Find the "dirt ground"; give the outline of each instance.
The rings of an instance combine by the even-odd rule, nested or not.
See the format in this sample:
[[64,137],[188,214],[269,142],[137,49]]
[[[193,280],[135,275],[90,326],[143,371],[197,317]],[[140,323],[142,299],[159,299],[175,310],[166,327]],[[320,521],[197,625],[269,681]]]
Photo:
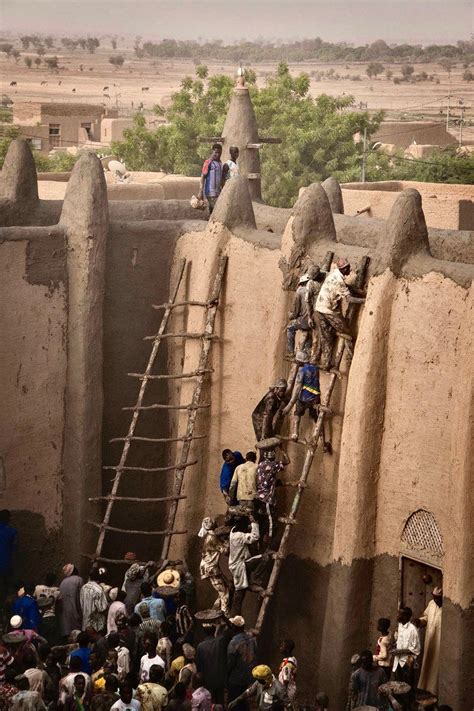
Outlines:
[[[54,73],[45,67],[29,68],[23,63],[26,57],[37,58],[34,51],[23,51],[17,62],[0,54],[0,77],[3,92],[14,100],[30,100],[102,103],[108,107],[118,107],[124,115],[136,110],[141,102],[145,110],[151,110],[156,103],[166,106],[183,77],[194,73],[194,63],[190,60],[161,60],[137,59],[132,49],[114,49],[104,45],[92,55],[79,50],[68,54],[56,48],[49,50],[46,56],[58,56],[60,69]],[[396,119],[405,113],[422,118],[435,118],[440,116],[440,108],[446,110],[447,96],[451,92],[451,109],[454,120],[459,114],[459,100],[467,107],[464,120],[474,122],[474,82],[469,83],[462,80],[463,67],[459,62],[449,75],[437,64],[414,65],[415,73],[423,71],[438,78],[440,83],[428,82],[394,84],[383,75],[371,80],[366,75],[367,63],[353,64],[326,64],[305,62],[291,65],[293,72],[307,72],[311,77],[311,94],[316,95],[323,92],[332,95],[353,94],[357,106],[367,104],[368,110],[385,109]],[[207,64],[211,74],[221,73],[235,75],[236,65],[217,63],[210,60]],[[259,84],[263,84],[267,76],[275,70],[275,62],[254,65]],[[327,72],[332,69],[339,75],[359,76],[360,80],[324,78],[318,81],[314,75],[318,72]],[[109,57],[123,53],[126,63],[116,71],[109,62]],[[385,65],[395,76],[401,76],[400,65]],[[10,86],[10,81],[16,81],[16,85]]]

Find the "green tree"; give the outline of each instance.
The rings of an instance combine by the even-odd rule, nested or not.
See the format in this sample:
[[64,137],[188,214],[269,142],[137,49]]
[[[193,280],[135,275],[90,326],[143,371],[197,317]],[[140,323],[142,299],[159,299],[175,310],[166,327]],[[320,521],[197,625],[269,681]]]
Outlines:
[[2,133],[0,136],[0,167],[2,167],[5,159],[5,157],[11,142],[18,137],[19,131],[18,127],[12,126],[3,129]]
[[31,42],[31,38],[28,36],[23,36],[19,38],[22,44],[23,49],[27,50],[29,47]]
[[[378,127],[381,114],[370,119],[367,113],[349,111],[353,101],[352,97],[333,98],[323,95],[314,100],[309,94],[309,77],[305,73],[292,77],[286,64],[282,63],[263,89],[251,84],[250,89],[261,134],[282,138],[282,145],[267,145],[262,151],[262,174],[265,199],[271,204],[284,207],[292,205],[297,196],[299,188],[332,175],[345,180],[357,180],[360,172],[361,146],[354,143],[353,135],[366,127],[369,135]],[[124,131],[124,140],[113,144],[112,149],[133,170],[160,170],[199,176],[203,158],[209,154],[209,145],[199,143],[199,136],[216,136],[221,134],[234,83],[229,77],[218,75],[210,77],[206,90],[202,82],[187,76],[183,79],[180,91],[175,93],[165,115],[168,123],[152,130],[148,129],[143,115],[137,114],[133,128]],[[155,107],[155,112],[162,112],[161,107]]]
[[15,50],[12,50],[11,55],[14,59],[16,64],[17,63],[18,63],[21,53],[18,49],[14,49]]
[[11,55],[13,49],[13,45],[10,43],[6,43],[2,42],[4,43],[0,43],[0,52],[4,52],[8,59]]
[[45,63],[50,70],[55,70],[59,68],[58,62],[58,58],[59,57],[55,56],[53,57],[49,57],[44,59]]
[[384,66],[379,62],[374,62],[371,62],[367,65],[366,72],[369,78],[376,77],[384,71]]
[[204,80],[208,75],[208,67],[205,65],[198,65],[196,68],[196,74],[199,79]]
[[36,50],[38,56],[41,57],[45,55],[45,50],[44,46],[40,45],[39,45]]
[[111,41],[111,45],[114,50],[118,49],[117,48],[117,39],[115,38],[114,37]]
[[34,60],[35,65],[38,67],[42,64],[42,60],[41,57],[36,57]]
[[52,37],[50,36],[49,36],[45,38],[44,41],[46,48],[51,49],[54,45],[54,41]]
[[468,69],[466,69],[463,73],[462,77],[464,81],[465,81],[469,82],[474,81],[474,72]]
[[31,68],[32,64],[32,58],[30,57],[25,57],[24,60],[25,65],[29,68]]
[[114,55],[110,57],[109,58],[109,63],[110,63],[117,69],[122,66],[123,66],[125,59],[123,55]]

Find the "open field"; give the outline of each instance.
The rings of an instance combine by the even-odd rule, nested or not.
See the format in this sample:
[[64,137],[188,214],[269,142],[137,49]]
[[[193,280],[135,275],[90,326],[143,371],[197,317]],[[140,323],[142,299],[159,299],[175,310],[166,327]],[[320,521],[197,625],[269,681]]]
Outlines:
[[[14,101],[43,101],[100,103],[107,107],[118,108],[121,114],[129,115],[142,104],[145,111],[151,111],[155,104],[168,105],[172,94],[178,87],[183,76],[194,74],[195,66],[191,60],[166,60],[138,59],[132,49],[122,49],[115,50],[101,46],[93,55],[80,50],[69,53],[54,48],[47,51],[47,56],[57,56],[60,68],[52,72],[44,66],[28,68],[24,62],[25,57],[37,58],[35,50],[23,51],[17,62],[0,54],[0,76],[3,91]],[[331,95],[352,94],[356,105],[370,110],[385,109],[388,116],[398,119],[402,117],[436,119],[445,117],[448,97],[451,93],[451,113],[454,124],[460,113],[460,100],[465,107],[465,139],[474,141],[474,130],[469,128],[469,124],[474,125],[474,82],[463,81],[462,76],[464,69],[460,63],[455,66],[450,75],[437,64],[413,64],[415,73],[425,72],[435,77],[433,81],[394,84],[393,79],[387,79],[384,71],[377,79],[370,79],[366,74],[367,63],[335,64],[304,62],[290,65],[293,72],[306,72],[311,76],[311,94],[327,93]],[[236,65],[211,61],[207,63],[210,74],[223,73],[234,76]],[[254,66],[259,84],[263,84],[267,76],[275,70],[275,63],[263,63]],[[116,70],[109,62],[109,57],[121,53],[125,58],[124,66]],[[394,76],[401,76],[401,64],[386,64],[384,70],[390,70]],[[336,79],[334,75],[353,77]],[[320,73],[326,74],[318,80]],[[10,86],[12,80],[17,84]],[[451,129],[456,132],[455,124]]]

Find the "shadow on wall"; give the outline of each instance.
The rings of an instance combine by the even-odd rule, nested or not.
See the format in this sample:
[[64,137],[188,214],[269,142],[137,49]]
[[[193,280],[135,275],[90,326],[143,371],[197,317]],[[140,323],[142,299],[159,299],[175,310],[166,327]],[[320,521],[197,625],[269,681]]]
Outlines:
[[57,529],[50,530],[46,529],[44,517],[40,514],[27,510],[12,510],[11,525],[18,530],[18,547],[14,559],[14,579],[31,580],[42,580],[45,574],[50,571],[59,574],[61,566],[66,562],[74,562],[75,565],[79,565],[79,561],[63,561],[63,548],[61,531]]

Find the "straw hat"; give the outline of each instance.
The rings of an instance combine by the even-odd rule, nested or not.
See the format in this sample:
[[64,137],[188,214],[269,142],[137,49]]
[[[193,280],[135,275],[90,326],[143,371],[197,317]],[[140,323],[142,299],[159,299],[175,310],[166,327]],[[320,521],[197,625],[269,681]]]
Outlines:
[[167,569],[158,574],[156,579],[156,583],[158,587],[169,586],[169,587],[178,588],[180,584],[180,573],[175,569]]

